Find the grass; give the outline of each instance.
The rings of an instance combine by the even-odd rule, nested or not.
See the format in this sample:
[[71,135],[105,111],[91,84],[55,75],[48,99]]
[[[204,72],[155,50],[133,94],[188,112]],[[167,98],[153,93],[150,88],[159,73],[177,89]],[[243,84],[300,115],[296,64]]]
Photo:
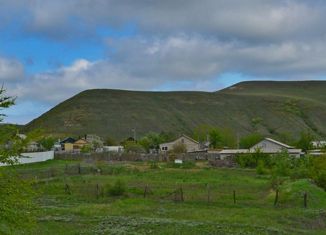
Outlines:
[[[292,181],[288,180],[280,189],[280,202],[277,208],[273,206],[275,192],[271,190],[269,176],[256,176],[255,171],[243,169],[212,169],[205,162],[201,162],[188,169],[171,168],[169,164],[159,162],[159,167],[152,169],[150,162],[108,164],[100,163],[93,165],[81,162],[82,174],[78,174],[73,167],[78,166],[79,162],[53,161],[15,167],[20,174],[33,178],[38,177],[34,188],[40,193],[37,199],[38,211],[38,221],[35,228],[30,234],[181,234],[325,234],[326,224],[326,192],[316,186],[307,180]],[[111,196],[107,190],[119,180],[125,184],[126,192],[121,196]],[[184,201],[176,200],[174,192],[180,189],[181,186],[183,191]],[[308,192],[308,208],[303,207],[302,192]],[[102,168],[101,174],[95,171],[88,173],[87,168]],[[233,201],[233,190],[236,190],[236,205]],[[147,184],[148,192],[144,199],[144,189]],[[65,184],[69,185],[69,194],[65,189]],[[53,174],[43,174],[51,169]],[[208,187],[210,192],[210,199],[208,202]],[[18,231],[14,234],[27,234]]]

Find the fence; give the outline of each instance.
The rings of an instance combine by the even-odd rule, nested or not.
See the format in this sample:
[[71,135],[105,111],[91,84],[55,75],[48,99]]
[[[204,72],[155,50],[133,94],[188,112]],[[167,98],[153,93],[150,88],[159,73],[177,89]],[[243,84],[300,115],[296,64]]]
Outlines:
[[[34,178],[36,182],[34,186],[38,187],[43,184],[47,185],[52,182],[57,185],[54,187],[60,191],[57,193],[68,195],[84,200],[109,200],[115,196],[125,196],[131,198],[143,198],[143,199],[164,201],[205,203],[213,205],[223,205],[226,203],[230,205],[249,206],[266,206],[266,202],[269,207],[276,207],[286,205],[282,199],[284,193],[276,190],[269,200],[266,199],[266,191],[260,191],[254,188],[245,186],[237,187],[222,185],[199,183],[181,183],[163,182],[159,181],[155,182],[150,181],[146,183],[142,181],[133,180],[121,186],[121,191],[116,195],[111,195],[111,189],[115,187],[116,182],[120,175],[136,174],[140,172],[135,168],[128,168],[121,166],[106,165],[106,167],[93,165],[68,164],[61,167],[47,169],[35,171],[29,171],[25,169],[19,173],[25,179],[30,178]],[[289,200],[287,206],[294,204],[305,208],[309,207],[310,200],[313,200],[313,195],[309,195],[307,192],[302,192],[296,195],[295,203]],[[91,175],[116,175],[117,177],[113,177],[111,181],[103,182],[103,179],[95,177],[87,178],[78,178],[81,180],[71,180],[70,176],[83,175]]]
[[[21,157],[18,158],[18,160],[17,164],[25,164],[32,163],[41,162],[49,160],[54,159],[54,151],[49,151],[45,152],[37,152],[23,153],[22,152]],[[4,164],[0,163],[0,166],[4,166],[7,164]]]
[[[77,153],[55,152],[55,159],[62,160],[83,160],[91,162],[99,160],[104,161],[167,161],[172,157],[167,154],[149,154],[127,153],[113,153],[109,152],[105,153]],[[208,160],[212,161],[220,158],[218,153],[212,153],[200,152],[198,153],[191,153],[179,154],[173,157],[178,159],[187,160]]]

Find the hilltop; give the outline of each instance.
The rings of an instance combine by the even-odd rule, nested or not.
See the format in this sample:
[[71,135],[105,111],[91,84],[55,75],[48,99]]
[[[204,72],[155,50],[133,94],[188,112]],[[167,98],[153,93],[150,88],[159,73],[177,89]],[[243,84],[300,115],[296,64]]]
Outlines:
[[244,135],[254,131],[258,131],[267,136],[281,137],[290,135],[295,138],[302,130],[308,130],[319,136],[326,136],[326,92],[326,81],[302,81],[286,82],[264,81],[252,81],[250,82],[242,82],[217,92],[197,92],[193,91],[167,92],[152,92],[103,89],[86,90],[65,101],[26,125],[24,130],[28,131],[37,128],[42,128],[48,133],[59,135],[82,135],[86,133],[93,133],[105,137],[110,136],[117,139],[121,139],[132,135],[132,129],[136,128],[138,137],[150,131],[159,132],[163,131],[177,134],[184,133],[190,134],[195,127],[201,124],[205,124],[230,128],[240,135]]

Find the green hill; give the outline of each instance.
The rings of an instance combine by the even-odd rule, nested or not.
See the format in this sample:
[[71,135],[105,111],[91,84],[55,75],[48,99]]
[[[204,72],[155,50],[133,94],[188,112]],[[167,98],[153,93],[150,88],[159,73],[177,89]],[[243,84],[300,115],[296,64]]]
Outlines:
[[232,128],[240,136],[254,131],[258,131],[267,136],[289,136],[295,137],[303,130],[308,130],[319,136],[326,136],[326,82],[322,81],[283,82],[259,81],[252,82],[242,82],[220,91],[214,92],[150,92],[98,89],[85,91],[63,102],[25,126],[26,131],[36,128],[43,128],[46,132],[58,135],[82,135],[86,133],[93,133],[105,137],[110,136],[117,139],[121,139],[132,135],[132,129],[136,128],[138,137],[149,131],[159,132],[163,131],[177,134],[184,133],[190,134],[195,127],[201,124],[207,124],[222,127]]

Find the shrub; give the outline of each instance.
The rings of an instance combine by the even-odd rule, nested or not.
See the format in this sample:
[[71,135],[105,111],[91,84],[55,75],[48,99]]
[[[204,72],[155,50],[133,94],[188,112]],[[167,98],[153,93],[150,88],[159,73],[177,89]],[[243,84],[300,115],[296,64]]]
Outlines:
[[124,195],[127,190],[125,189],[127,189],[125,183],[120,180],[117,180],[113,186],[111,188],[109,185],[109,189],[108,192],[110,196],[120,196]]
[[186,145],[184,143],[178,142],[180,143],[175,143],[173,146],[172,152],[176,154],[186,153],[187,151]]

